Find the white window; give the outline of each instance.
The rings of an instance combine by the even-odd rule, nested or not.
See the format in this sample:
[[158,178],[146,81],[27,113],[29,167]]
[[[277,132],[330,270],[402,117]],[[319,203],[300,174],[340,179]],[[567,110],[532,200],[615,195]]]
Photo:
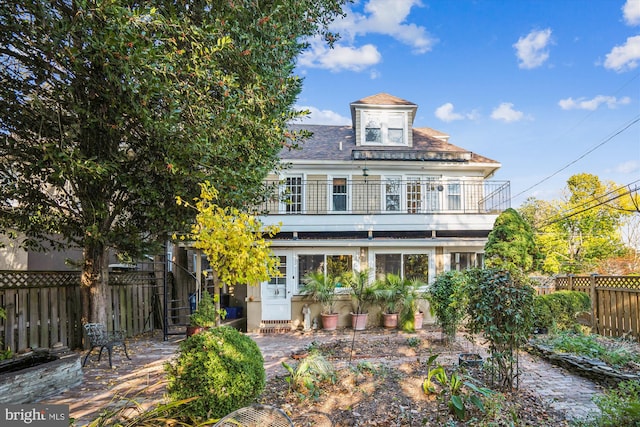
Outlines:
[[422,208],[422,186],[420,178],[407,178],[406,190],[407,200],[407,213],[417,213],[421,212]]
[[353,260],[354,258],[352,254],[298,254],[298,285],[299,289],[303,286],[305,278],[309,272],[319,272],[332,277],[340,277],[353,271]]
[[381,279],[387,274],[394,274],[409,280],[416,279],[428,284],[429,276],[429,255],[425,253],[377,253],[375,256],[375,266],[376,278]]
[[281,188],[281,212],[292,213],[301,213],[303,209],[303,193],[302,176],[292,176],[284,179]]
[[447,192],[448,210],[462,210],[461,195],[461,184],[458,182],[451,182],[447,184]]
[[454,270],[461,271],[468,269],[468,268],[481,267],[483,266],[483,258],[484,254],[480,253],[470,252],[455,252],[450,254],[450,270]]
[[379,120],[375,118],[371,118],[371,119],[367,121],[365,128],[365,142],[368,143],[378,143],[378,144],[382,143],[382,130],[381,125]]
[[384,197],[385,203],[385,211],[400,211],[401,203],[401,177],[387,177],[384,188],[385,193]]
[[333,211],[339,211],[339,212],[348,210],[348,187],[346,178],[333,178],[332,183],[332,203]]
[[362,124],[362,145],[407,145],[408,141],[406,136],[408,130],[406,113],[392,112],[381,112],[363,111],[361,116]]

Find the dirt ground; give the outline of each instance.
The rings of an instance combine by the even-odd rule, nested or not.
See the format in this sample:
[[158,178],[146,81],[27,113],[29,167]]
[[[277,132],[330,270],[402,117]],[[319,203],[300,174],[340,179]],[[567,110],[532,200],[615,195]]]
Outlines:
[[[522,390],[516,390],[506,393],[493,393],[488,399],[484,399],[484,412],[471,402],[470,394],[476,394],[464,385],[462,397],[466,399],[464,420],[455,416],[449,406],[450,393],[441,394],[444,388],[436,384],[435,393],[427,394],[423,391],[423,382],[428,374],[427,361],[431,355],[438,354],[435,362],[443,365],[448,375],[455,371],[462,375],[463,380],[481,387],[491,388],[491,377],[484,368],[459,368],[457,355],[468,350],[459,344],[445,345],[441,340],[413,339],[396,334],[377,340],[364,340],[352,341],[345,338],[314,346],[337,368],[332,380],[298,391],[291,391],[286,373],[269,379],[261,402],[282,408],[289,415],[297,426],[461,426],[481,425],[502,426],[516,425],[527,426],[569,426],[563,414],[551,410],[536,397]],[[305,359],[291,359],[290,364],[294,369]]]

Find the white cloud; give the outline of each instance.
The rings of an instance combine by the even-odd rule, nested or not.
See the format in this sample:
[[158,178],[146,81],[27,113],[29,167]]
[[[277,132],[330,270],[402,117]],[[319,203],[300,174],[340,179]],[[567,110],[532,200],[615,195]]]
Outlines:
[[492,111],[491,118],[497,120],[501,120],[508,123],[518,121],[524,117],[524,113],[520,111],[515,110],[512,103],[502,103]]
[[307,110],[311,113],[304,118],[296,120],[296,123],[316,124],[323,125],[351,125],[351,119],[333,111],[329,110],[324,110],[311,106],[300,106],[296,105],[295,110]]
[[369,34],[380,34],[387,35],[411,47],[414,53],[421,54],[430,51],[437,40],[428,34],[425,27],[405,22],[414,6],[422,6],[420,0],[369,0],[364,7],[364,15],[348,9],[346,17],[336,22],[334,26],[343,38],[353,42],[357,36],[361,36]]
[[[317,39],[311,41],[310,48],[299,57],[299,65],[305,67],[322,68],[334,71],[348,70],[355,71],[362,71],[380,62],[382,57],[376,46],[372,44],[358,46],[356,41],[359,36],[365,36],[371,34],[380,34],[389,36],[410,47],[415,54],[422,54],[430,51],[437,40],[429,35],[425,27],[406,22],[413,6],[422,6],[420,0],[369,0],[364,6],[363,13],[358,13],[349,8],[345,8],[346,16],[332,23],[331,30],[339,33],[341,37],[339,41],[334,44],[334,49],[329,49],[324,43]],[[379,76],[374,72],[370,77],[374,79]]]
[[465,117],[463,115],[454,112],[454,107],[452,103],[446,103],[439,107],[435,111],[435,116],[441,120],[445,122],[449,122],[457,120],[461,120]]
[[629,97],[625,97],[618,99],[616,97],[610,96],[599,95],[591,99],[579,98],[575,100],[570,97],[559,101],[558,104],[563,110],[580,109],[594,111],[601,105],[605,105],[610,109],[616,108],[619,105],[624,105],[628,104],[632,101]]
[[551,29],[546,29],[544,30],[535,30],[529,33],[526,37],[522,37],[513,45],[516,50],[516,55],[519,61],[519,68],[530,69],[541,66],[549,57],[548,46],[552,44],[551,35]]
[[640,34],[639,36],[629,37],[624,45],[614,47],[611,52],[607,54],[606,59],[604,64],[605,68],[612,69],[618,72],[627,71],[636,68],[640,59]]
[[615,171],[619,173],[628,174],[634,173],[639,170],[640,170],[640,162],[636,160],[631,160],[620,164],[615,167]]
[[640,25],[640,0],[627,0],[622,9],[623,10],[623,14],[625,21],[628,25]]
[[361,71],[381,61],[381,55],[374,45],[368,44],[358,48],[338,45],[334,45],[334,49],[329,49],[323,42],[316,40],[311,42],[310,49],[302,53],[298,60],[298,64],[305,67],[328,69],[332,71],[350,70],[353,71]]

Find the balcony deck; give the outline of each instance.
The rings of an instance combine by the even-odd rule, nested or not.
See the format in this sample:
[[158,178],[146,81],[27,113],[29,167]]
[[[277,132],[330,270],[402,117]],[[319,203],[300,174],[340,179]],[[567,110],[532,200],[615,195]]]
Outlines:
[[383,181],[358,177],[358,179],[315,180],[289,179],[271,183],[278,191],[280,198],[268,200],[259,208],[263,215],[262,219],[265,224],[282,224],[282,232],[312,232],[317,231],[332,232],[417,231],[436,230],[440,232],[450,230],[490,230],[497,216],[510,206],[510,182],[498,181],[432,181],[405,180]]

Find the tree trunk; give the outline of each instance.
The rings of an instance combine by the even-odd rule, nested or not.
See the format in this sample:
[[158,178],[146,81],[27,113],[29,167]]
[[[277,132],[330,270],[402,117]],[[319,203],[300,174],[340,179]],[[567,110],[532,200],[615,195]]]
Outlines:
[[108,328],[106,307],[108,303],[108,252],[103,245],[95,243],[89,243],[83,250],[84,259],[81,277],[82,313],[82,323],[92,322],[93,323],[101,323]]
[[217,274],[215,270],[212,270],[212,274],[214,286],[214,299],[216,312],[218,315],[216,318],[216,326],[221,326],[221,318],[219,314],[221,310],[221,299],[220,282]]

